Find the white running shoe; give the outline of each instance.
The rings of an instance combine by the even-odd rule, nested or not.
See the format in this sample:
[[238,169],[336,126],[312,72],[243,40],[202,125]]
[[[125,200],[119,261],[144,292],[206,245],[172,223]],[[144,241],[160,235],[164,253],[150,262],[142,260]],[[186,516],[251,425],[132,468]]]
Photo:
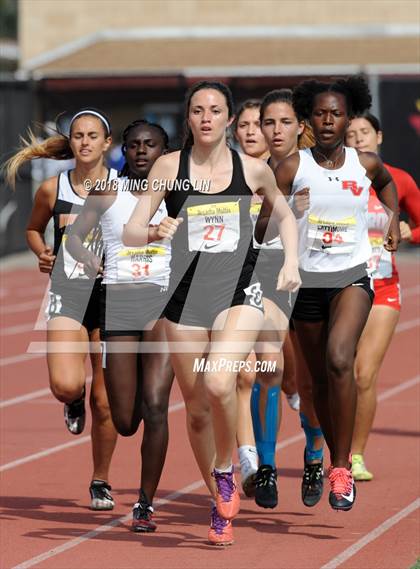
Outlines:
[[299,411],[300,409],[300,398],[298,393],[297,392],[295,393],[290,395],[286,395],[286,398],[289,405],[291,409],[295,411]]
[[246,445],[239,447],[238,451],[241,471],[242,486],[244,493],[247,497],[253,497],[255,494],[255,478],[258,468],[258,456],[256,447]]

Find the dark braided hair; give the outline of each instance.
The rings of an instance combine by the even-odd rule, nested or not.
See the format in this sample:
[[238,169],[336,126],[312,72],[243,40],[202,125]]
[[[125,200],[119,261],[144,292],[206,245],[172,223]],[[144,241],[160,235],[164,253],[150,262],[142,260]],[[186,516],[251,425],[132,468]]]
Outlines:
[[360,75],[339,79],[330,83],[313,80],[304,81],[296,87],[293,93],[293,105],[297,116],[301,116],[305,119],[309,119],[312,113],[315,96],[321,93],[328,92],[339,93],[345,96],[347,107],[347,113],[350,118],[363,113],[371,107],[372,99],[366,79]]
[[[126,156],[127,142],[128,136],[131,130],[139,126],[151,127],[156,129],[160,134],[162,138],[164,150],[168,150],[169,146],[169,138],[167,133],[164,128],[160,125],[156,123],[150,122],[145,119],[136,119],[127,126],[124,130],[122,136],[123,143],[122,141],[121,151],[124,157]],[[124,164],[118,175],[122,177],[123,176],[128,176],[130,171],[126,160]]]
[[193,145],[194,141],[191,130],[188,125],[188,118],[191,100],[194,94],[199,91],[205,89],[212,89],[221,93],[225,98],[228,109],[228,117],[231,118],[234,114],[234,106],[232,94],[228,86],[218,81],[202,81],[193,85],[188,91],[185,98],[184,120],[185,118],[183,148],[189,148]]

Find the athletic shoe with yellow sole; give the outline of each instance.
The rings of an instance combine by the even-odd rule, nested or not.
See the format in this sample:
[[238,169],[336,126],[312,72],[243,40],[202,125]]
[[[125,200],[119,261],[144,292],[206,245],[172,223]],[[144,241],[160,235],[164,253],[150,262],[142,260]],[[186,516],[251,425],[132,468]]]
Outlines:
[[354,480],[361,481],[371,481],[373,478],[373,474],[367,470],[366,466],[364,462],[363,455],[359,454],[352,454],[352,473]]

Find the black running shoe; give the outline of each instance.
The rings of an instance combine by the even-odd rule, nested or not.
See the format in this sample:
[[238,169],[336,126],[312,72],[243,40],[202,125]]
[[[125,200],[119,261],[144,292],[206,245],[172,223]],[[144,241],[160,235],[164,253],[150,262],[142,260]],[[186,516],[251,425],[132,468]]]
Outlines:
[[320,500],[323,493],[323,479],[324,475],[323,466],[323,462],[315,464],[310,464],[306,462],[306,452],[304,452],[304,470],[301,487],[301,495],[303,504],[308,507],[314,507]]
[[157,528],[157,524],[152,520],[153,516],[154,510],[152,506],[148,502],[146,495],[142,489],[140,491],[139,501],[133,505],[133,511],[132,530],[135,532],[147,532],[145,533],[154,532]]
[[255,476],[255,501],[258,506],[265,508],[275,508],[278,503],[277,476],[277,471],[269,465],[261,465],[258,470]]
[[85,403],[85,388],[83,394],[81,398],[69,404],[64,404],[64,415],[66,426],[70,433],[77,435],[83,432],[85,425],[86,420]]
[[92,480],[91,484],[89,489],[91,497],[91,509],[96,510],[112,510],[114,507],[114,501],[110,492],[112,487],[104,481],[100,480]]

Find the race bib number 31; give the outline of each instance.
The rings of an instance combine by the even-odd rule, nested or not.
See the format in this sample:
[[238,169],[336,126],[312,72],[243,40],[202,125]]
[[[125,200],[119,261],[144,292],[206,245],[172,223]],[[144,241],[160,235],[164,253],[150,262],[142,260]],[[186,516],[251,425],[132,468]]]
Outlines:
[[311,250],[328,254],[352,254],[356,243],[356,221],[355,217],[350,217],[340,220],[335,221],[318,218],[314,215],[309,215],[308,220],[308,245]]
[[240,216],[239,201],[235,202],[229,202],[187,207],[188,225],[188,241],[189,251],[202,251],[210,253],[231,252],[236,250],[240,236]]
[[161,246],[149,246],[139,248],[124,248],[118,253],[117,260],[117,280],[123,282],[135,282],[146,281],[153,277],[161,277],[165,275],[166,267],[166,249]]

